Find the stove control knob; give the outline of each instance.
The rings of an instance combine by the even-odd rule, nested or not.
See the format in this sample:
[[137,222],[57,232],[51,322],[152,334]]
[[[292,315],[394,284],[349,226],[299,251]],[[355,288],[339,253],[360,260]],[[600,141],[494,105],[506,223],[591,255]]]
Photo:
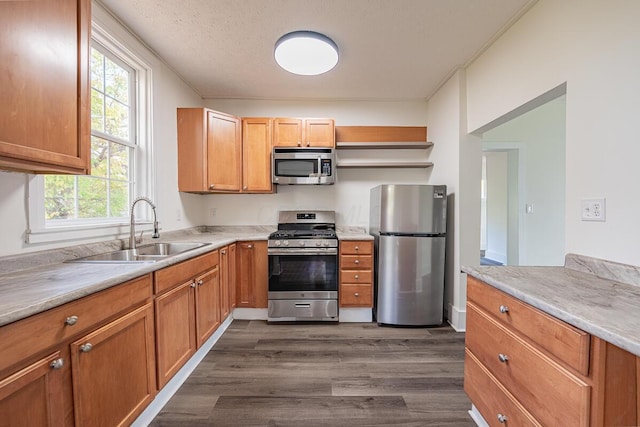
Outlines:
[[299,246],[304,247],[305,245],[305,241],[300,241],[299,244]]
[[286,240],[283,242],[284,246],[289,246],[289,242],[290,241]]
[[323,244],[325,247],[328,247],[330,243],[328,242],[330,241],[324,241]]
[[316,246],[321,246],[322,242],[320,241],[316,241]]
[[277,246],[280,246],[281,245],[281,241],[279,240],[275,242],[276,247]]

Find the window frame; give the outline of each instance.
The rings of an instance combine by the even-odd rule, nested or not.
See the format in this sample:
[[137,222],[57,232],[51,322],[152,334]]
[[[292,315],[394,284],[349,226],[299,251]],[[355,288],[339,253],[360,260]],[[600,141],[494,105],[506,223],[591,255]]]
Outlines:
[[[131,140],[135,145],[130,165],[132,172],[130,188],[130,202],[139,196],[146,196],[155,200],[154,167],[152,144],[152,68],[143,60],[94,21],[92,25],[91,44],[97,43],[101,47],[100,51],[111,59],[116,59],[135,71],[133,94],[134,115],[129,119],[133,121]],[[129,233],[129,218],[74,219],[55,221],[56,225],[45,222],[44,193],[44,177],[28,175],[27,229],[25,233],[25,243],[29,244],[109,237],[123,237]],[[152,229],[152,210],[146,206],[136,211],[136,223],[138,231]],[[92,131],[92,135],[100,136]],[[117,141],[125,143],[130,146],[126,141]]]

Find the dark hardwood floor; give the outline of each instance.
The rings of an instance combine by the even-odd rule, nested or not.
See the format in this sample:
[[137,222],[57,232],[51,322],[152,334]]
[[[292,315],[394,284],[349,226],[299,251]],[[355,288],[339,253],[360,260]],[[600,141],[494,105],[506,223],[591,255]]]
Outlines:
[[450,327],[430,328],[401,328],[379,327],[374,323],[324,323],[268,324],[263,321],[243,321],[235,320],[205,358],[153,422],[152,426],[382,426],[475,426],[467,412],[471,405],[463,390],[464,334],[455,332]]

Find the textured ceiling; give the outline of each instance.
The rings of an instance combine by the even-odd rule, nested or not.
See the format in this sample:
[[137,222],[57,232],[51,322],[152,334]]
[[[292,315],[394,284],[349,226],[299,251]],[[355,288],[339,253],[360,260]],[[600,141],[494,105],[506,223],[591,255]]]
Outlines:
[[[159,0],[99,0],[162,58],[203,98],[369,100],[395,100],[428,99],[445,79],[471,59],[502,30],[536,0],[187,0],[181,1]],[[311,30],[326,34],[338,44],[341,56],[338,65],[329,73],[319,76],[296,76],[279,68],[273,58],[274,43],[284,34],[296,30]]]

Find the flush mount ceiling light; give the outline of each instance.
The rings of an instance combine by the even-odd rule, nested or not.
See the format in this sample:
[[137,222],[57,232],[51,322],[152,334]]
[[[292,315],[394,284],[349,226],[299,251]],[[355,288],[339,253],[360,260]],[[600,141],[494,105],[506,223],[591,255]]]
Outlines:
[[338,48],[335,42],[323,34],[311,31],[295,31],[284,35],[276,42],[274,54],[276,61],[280,67],[294,74],[303,75],[318,75],[329,71],[334,68],[338,61]]

